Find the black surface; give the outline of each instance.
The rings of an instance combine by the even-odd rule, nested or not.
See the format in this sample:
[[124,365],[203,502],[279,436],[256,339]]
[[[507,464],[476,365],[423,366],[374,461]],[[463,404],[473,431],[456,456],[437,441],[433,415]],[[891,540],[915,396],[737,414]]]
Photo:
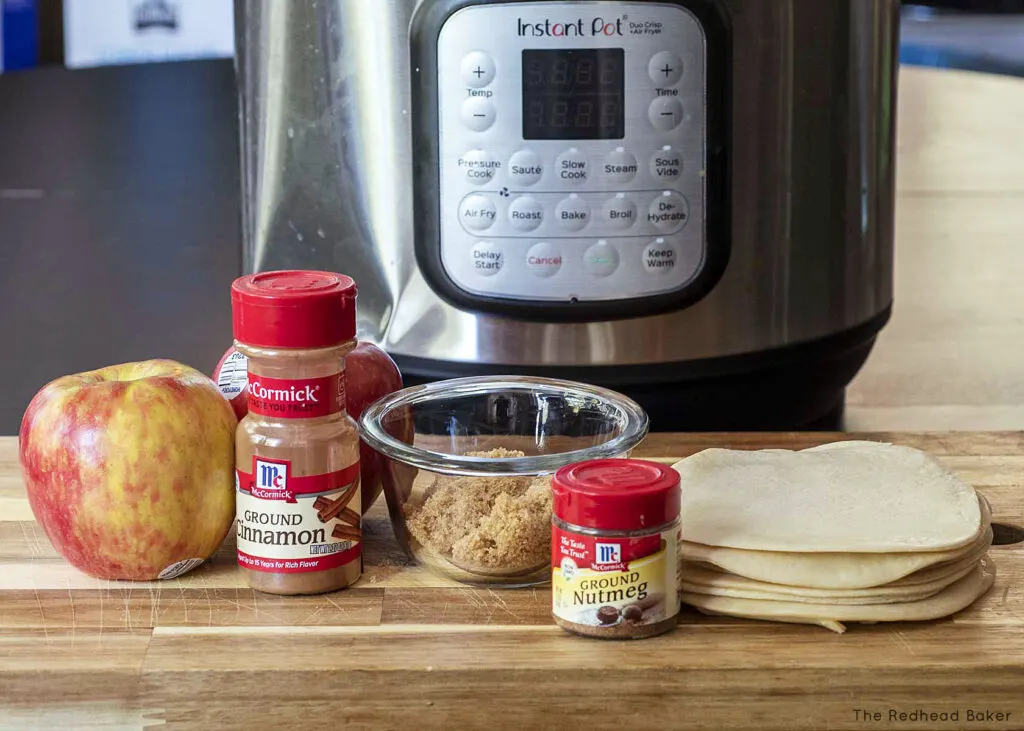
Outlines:
[[891,316],[891,308],[859,326],[822,339],[748,355],[658,365],[572,368],[480,366],[395,356],[407,386],[441,379],[474,375],[531,375],[582,381],[617,390],[636,400],[650,414],[652,431],[765,431],[798,429],[841,430],[846,388],[872,351],[876,336]]
[[701,23],[707,36],[707,148],[705,217],[707,254],[702,270],[680,290],[660,295],[615,302],[559,302],[529,301],[480,296],[464,291],[450,279],[442,264],[440,247],[439,112],[437,106],[437,65],[436,42],[444,21],[456,11],[488,0],[438,0],[420,6],[411,23],[412,122],[414,138],[420,147],[414,160],[414,202],[416,259],[425,280],[438,295],[454,307],[476,313],[486,313],[526,321],[557,322],[594,322],[634,318],[679,310],[698,302],[712,290],[726,269],[731,251],[731,184],[727,141],[731,139],[731,81],[732,35],[726,11],[720,0],[650,0],[686,7]]
[[121,362],[158,357],[174,358],[209,373],[231,340],[229,285],[241,268],[237,103],[231,61],[211,61],[121,67],[79,71],[51,68],[0,75],[0,341],[5,345],[0,364],[0,434],[16,434],[25,405],[43,384],[57,376]]

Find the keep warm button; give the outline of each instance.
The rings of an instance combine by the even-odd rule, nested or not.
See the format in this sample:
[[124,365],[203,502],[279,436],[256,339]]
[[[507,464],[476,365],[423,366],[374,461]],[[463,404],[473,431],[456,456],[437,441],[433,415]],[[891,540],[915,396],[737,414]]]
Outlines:
[[675,269],[678,259],[678,253],[676,247],[661,238],[644,248],[642,259],[643,266],[647,272],[668,274]]
[[682,195],[669,191],[665,191],[651,202],[648,214],[648,222],[660,230],[667,233],[676,233],[684,227],[689,217],[689,206],[687,201]]

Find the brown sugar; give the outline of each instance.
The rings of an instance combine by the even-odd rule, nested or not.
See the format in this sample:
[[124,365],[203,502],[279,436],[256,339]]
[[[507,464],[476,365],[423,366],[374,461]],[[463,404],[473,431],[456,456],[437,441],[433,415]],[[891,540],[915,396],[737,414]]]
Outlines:
[[[422,503],[410,503],[406,507],[408,529],[416,540],[468,570],[475,568],[493,570],[533,569],[546,563],[550,556],[552,498],[549,477],[509,476],[467,477],[432,474],[433,482],[425,488]],[[496,447],[489,451],[471,453],[467,456],[494,458],[525,457],[523,452]]]

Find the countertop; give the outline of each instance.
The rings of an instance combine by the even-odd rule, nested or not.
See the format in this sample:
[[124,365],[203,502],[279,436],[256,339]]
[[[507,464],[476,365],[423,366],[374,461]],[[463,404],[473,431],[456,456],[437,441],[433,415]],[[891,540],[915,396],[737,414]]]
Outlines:
[[[355,588],[319,597],[285,598],[258,594],[245,587],[233,559],[231,538],[208,566],[174,581],[132,584],[94,580],[76,571],[57,556],[32,518],[17,467],[15,440],[0,439],[0,729],[128,729],[165,723],[168,728],[437,729],[513,728],[520,729],[751,729],[1024,728],[1024,548],[1021,543],[992,548],[999,575],[995,587],[972,607],[950,619],[926,623],[855,625],[842,637],[815,627],[707,617],[687,609],[676,632],[645,641],[611,643],[571,637],[551,623],[548,589],[488,590],[461,588],[407,563],[394,542],[381,503],[366,521],[366,573]],[[1019,523],[1024,517],[1024,436],[1018,433],[854,435],[929,449],[990,499],[997,523]],[[644,442],[637,455],[670,462],[710,446],[799,448],[842,438],[834,433],[769,435],[655,435]],[[960,723],[888,723],[889,711],[960,712]],[[1010,714],[1006,720],[964,724],[968,712]],[[856,711],[879,713],[881,721],[865,721]]]
[[[44,69],[0,76],[0,313],[0,340],[7,346],[0,364],[0,433],[16,433],[21,414],[35,390],[51,378],[112,363],[162,356],[211,371],[231,335],[225,292],[240,268],[236,108],[230,60],[87,70]],[[1024,257],[1020,254],[1024,233],[1024,79],[904,66],[900,84],[895,313],[870,360],[850,390],[847,429],[1024,429],[1024,385],[1019,365],[1024,357]]]

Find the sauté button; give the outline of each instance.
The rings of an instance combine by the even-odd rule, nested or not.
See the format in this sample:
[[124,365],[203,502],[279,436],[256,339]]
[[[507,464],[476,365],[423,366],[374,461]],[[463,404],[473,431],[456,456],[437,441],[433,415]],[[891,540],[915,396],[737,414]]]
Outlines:
[[464,125],[470,129],[479,132],[484,131],[491,127],[495,120],[496,110],[493,104],[485,98],[479,97],[470,97],[463,102],[461,115]]
[[461,64],[461,73],[465,84],[472,88],[481,88],[490,84],[495,75],[495,65],[493,59],[485,53],[479,52],[472,52],[464,57]]
[[662,51],[657,53],[650,59],[648,67],[650,78],[657,84],[663,86],[670,86],[679,81],[683,72],[683,63],[677,54],[670,51]]
[[474,272],[480,276],[489,277],[494,276],[502,269],[504,262],[504,252],[500,245],[487,241],[481,241],[474,245],[470,251],[470,256]]
[[513,228],[522,231],[531,231],[535,229],[542,223],[544,216],[544,210],[541,204],[535,199],[525,195],[513,201],[509,207],[509,220]]
[[502,165],[500,161],[496,160],[490,153],[480,149],[475,149],[467,152],[459,158],[457,164],[462,174],[467,182],[476,185],[483,185],[492,181]]
[[544,170],[543,162],[540,156],[531,150],[519,150],[510,157],[508,164],[508,178],[512,183],[527,186],[535,184],[542,178]]
[[628,183],[634,178],[638,170],[638,163],[634,155],[620,147],[607,155],[604,161],[602,169],[602,177],[609,182],[622,183]]
[[611,275],[618,268],[620,261],[619,253],[614,246],[605,241],[600,241],[588,248],[584,254],[584,266],[587,272],[594,276],[603,278]]
[[561,201],[556,208],[555,213],[556,220],[561,228],[568,231],[578,231],[585,227],[589,221],[591,213],[588,205],[583,199],[573,193]]
[[539,242],[528,250],[526,261],[528,270],[537,277],[546,278],[554,276],[560,269],[562,265],[562,255],[558,248],[546,242]]
[[589,176],[589,163],[586,157],[576,148],[571,148],[560,155],[556,161],[556,175],[559,182],[580,184],[585,182]]
[[683,121],[683,107],[677,98],[661,96],[653,100],[649,108],[649,118],[653,126],[657,129],[667,131],[674,129]]
[[496,217],[496,207],[490,199],[482,195],[477,194],[466,197],[462,202],[459,209],[460,220],[465,228],[474,231],[482,231],[491,227]]
[[654,179],[663,182],[670,182],[679,178],[683,169],[683,158],[681,152],[670,147],[666,146],[652,155],[650,162],[650,173]]
[[661,238],[646,247],[642,254],[642,264],[645,270],[652,273],[668,274],[675,269],[678,258],[678,253],[675,246]]
[[635,204],[624,195],[620,193],[606,201],[602,207],[601,216],[602,223],[613,229],[620,230],[628,228],[634,224],[637,218],[637,212]]
[[667,232],[675,232],[683,228],[688,219],[689,210],[687,201],[681,194],[671,191],[665,191],[651,202],[648,214],[648,222],[660,230]]

